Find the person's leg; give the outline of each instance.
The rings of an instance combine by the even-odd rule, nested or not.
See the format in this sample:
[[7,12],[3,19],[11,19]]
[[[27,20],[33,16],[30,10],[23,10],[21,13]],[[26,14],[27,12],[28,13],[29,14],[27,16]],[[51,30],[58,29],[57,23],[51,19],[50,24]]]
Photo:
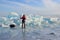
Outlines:
[[23,22],[22,24],[22,29],[23,27]]
[[25,21],[24,23],[24,29],[25,27]]

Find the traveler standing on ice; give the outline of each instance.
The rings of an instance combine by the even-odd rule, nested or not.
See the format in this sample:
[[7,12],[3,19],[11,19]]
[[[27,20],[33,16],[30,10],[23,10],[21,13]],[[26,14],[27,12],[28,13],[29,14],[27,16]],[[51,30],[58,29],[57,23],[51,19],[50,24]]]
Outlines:
[[24,13],[22,17],[21,16],[22,22],[22,28],[25,28],[25,23],[26,17]]

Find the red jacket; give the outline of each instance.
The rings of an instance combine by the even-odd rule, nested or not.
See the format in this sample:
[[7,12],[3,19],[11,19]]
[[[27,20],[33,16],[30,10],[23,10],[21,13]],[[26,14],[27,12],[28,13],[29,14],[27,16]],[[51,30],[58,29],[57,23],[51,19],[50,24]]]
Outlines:
[[22,20],[26,20],[26,16],[22,16],[21,18]]

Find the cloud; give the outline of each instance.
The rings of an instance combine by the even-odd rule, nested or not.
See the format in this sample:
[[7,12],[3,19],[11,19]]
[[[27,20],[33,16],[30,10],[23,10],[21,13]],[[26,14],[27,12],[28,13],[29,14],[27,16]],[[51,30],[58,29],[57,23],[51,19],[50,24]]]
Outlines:
[[46,8],[48,8],[47,12],[46,10],[45,13],[49,13],[49,14],[57,16],[58,15],[60,15],[60,4],[53,2],[53,0],[43,0],[43,4],[44,3]]
[[25,0],[25,2],[29,3],[30,2],[40,2],[42,0]]
[[58,4],[54,2],[52,1],[54,0],[42,0],[46,7],[49,8],[58,8],[60,4]]
[[33,0],[27,0],[24,2],[28,3],[32,1]]
[[[0,4],[0,6],[2,6],[6,8],[11,8],[8,10],[14,10],[19,13],[24,13],[29,14],[32,13],[30,14],[39,13],[37,11],[41,10],[34,7],[24,4],[15,2],[8,1],[4,1],[5,3],[4,4]],[[7,12],[8,12],[8,11],[7,10]]]
[[[44,5],[45,8],[38,7],[34,7],[26,4],[16,2],[8,1],[4,1],[5,3],[4,4],[0,4],[0,6],[5,6],[3,7],[10,8],[11,8],[11,10],[14,10],[19,13],[20,13],[33,14],[46,15],[46,16],[51,15],[55,15],[56,17],[56,13],[58,15],[60,15],[60,5],[59,7],[60,4],[58,4],[54,2],[51,0],[43,0],[41,1],[45,4]],[[36,0],[35,1],[33,0],[28,0],[29,2],[34,1],[35,3]],[[38,0],[39,1],[41,0]],[[9,9],[9,10],[10,10],[10,9]]]

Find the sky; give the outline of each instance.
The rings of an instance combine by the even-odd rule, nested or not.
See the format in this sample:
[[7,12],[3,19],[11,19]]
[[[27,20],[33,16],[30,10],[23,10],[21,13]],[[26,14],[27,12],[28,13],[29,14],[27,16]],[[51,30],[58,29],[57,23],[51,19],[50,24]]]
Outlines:
[[9,14],[11,12],[16,12],[20,14],[24,13],[27,14],[35,14],[44,15],[42,16],[46,15],[47,16],[51,15],[60,16],[60,0],[0,0],[0,16],[5,16]]

